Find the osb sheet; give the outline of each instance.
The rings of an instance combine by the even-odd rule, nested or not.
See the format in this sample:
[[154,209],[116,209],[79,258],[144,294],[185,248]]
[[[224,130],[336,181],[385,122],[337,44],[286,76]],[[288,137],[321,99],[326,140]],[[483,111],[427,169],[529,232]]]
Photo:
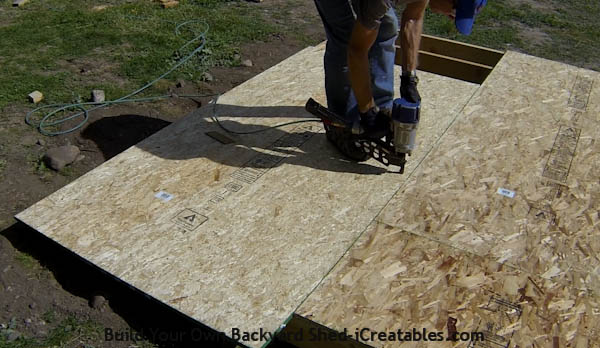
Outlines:
[[600,195],[600,144],[596,139],[600,131],[600,100],[598,88],[598,73],[511,52],[504,57],[466,108],[464,113],[444,137],[437,148],[384,212],[381,221],[410,232],[424,235],[515,266],[532,273],[552,277],[576,270],[600,276],[600,233],[599,199]]
[[[341,332],[345,329],[347,334],[373,347],[466,347],[471,343],[476,347],[597,347],[600,339],[600,302],[590,289],[575,286],[577,274],[548,279],[512,268],[485,257],[478,256],[383,224],[375,225],[364,235],[317,291],[311,295],[299,310],[298,314]],[[455,330],[465,341],[452,342],[447,340],[449,330]],[[434,336],[427,341],[413,332]],[[483,333],[483,340],[476,341],[478,336],[470,333]]]
[[449,317],[458,318],[458,331],[473,331],[485,323],[490,315],[485,305],[493,296],[522,306],[523,313],[518,320],[492,326],[503,340],[512,337],[520,347],[551,347],[557,339],[561,346],[585,347],[598,345],[600,313],[597,290],[600,286],[600,223],[599,209],[600,145],[596,139],[600,130],[600,99],[597,73],[509,51],[433,150],[376,219],[390,230],[374,230],[361,237],[360,243],[297,312],[334,329],[362,327],[384,330],[427,327],[443,330]]
[[[17,218],[110,273],[159,300],[211,327],[230,335],[234,327],[248,332],[275,331],[313,289],[391,198],[406,177],[389,171],[373,160],[362,164],[344,161],[326,140],[319,123],[296,124],[253,135],[228,135],[236,143],[224,145],[205,135],[205,131],[222,131],[211,119],[213,108],[208,106],[157,133],[19,214]],[[224,126],[237,131],[252,131],[283,122],[311,117],[302,107],[310,96],[324,103],[322,61],[323,45],[303,51],[220,97],[216,112]],[[479,86],[425,73],[421,77],[421,92],[425,96],[419,149],[411,158],[407,171],[412,170],[461,110]],[[243,342],[251,346],[261,346],[264,342]]]

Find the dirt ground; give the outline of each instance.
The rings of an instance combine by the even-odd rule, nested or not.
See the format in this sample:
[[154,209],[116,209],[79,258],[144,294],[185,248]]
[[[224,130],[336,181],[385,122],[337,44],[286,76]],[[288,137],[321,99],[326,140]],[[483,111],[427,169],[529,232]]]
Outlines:
[[[19,107],[4,108],[0,129],[0,231],[0,335],[4,335],[4,341],[0,336],[0,347],[36,347],[24,338],[36,339],[58,347],[136,347],[153,346],[159,343],[165,346],[235,346],[229,343],[201,345],[195,340],[188,340],[176,334],[199,329],[197,323],[193,323],[104,274],[23,225],[14,222],[13,216],[158,130],[183,117],[211,99],[207,97],[193,99],[174,98],[157,102],[119,105],[92,112],[85,127],[70,134],[52,137],[43,136],[24,122],[24,116],[30,109]],[[264,42],[252,42],[241,47],[241,59],[250,59],[254,64],[250,67],[215,68],[210,70],[215,79],[210,82],[184,81],[183,86],[172,85],[171,90],[176,94],[208,94],[225,92],[301,50],[307,45],[295,37],[277,35]],[[324,33],[312,0],[267,0],[256,4],[268,17],[283,9],[291,12],[289,25],[298,26],[315,42],[324,41]],[[50,148],[65,144],[76,145],[82,151],[79,160],[58,173],[39,165],[39,158]],[[152,341],[132,339],[106,341],[106,329],[124,333],[142,332]],[[81,66],[79,70],[90,73],[88,68]]]

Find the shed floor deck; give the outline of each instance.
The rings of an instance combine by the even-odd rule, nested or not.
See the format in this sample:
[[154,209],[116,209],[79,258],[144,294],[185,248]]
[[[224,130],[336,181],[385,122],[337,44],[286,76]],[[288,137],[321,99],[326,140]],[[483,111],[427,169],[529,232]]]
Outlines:
[[[222,131],[212,118],[214,109],[210,106],[203,108],[130,148],[19,214],[18,219],[95,265],[134,287],[211,328],[231,335],[233,330],[275,332],[317,286],[357,239],[372,223],[405,182],[415,176],[391,172],[374,160],[359,164],[344,160],[326,140],[320,123],[300,123],[252,135],[228,136],[236,142],[225,145],[206,135],[208,131]],[[311,118],[302,106],[310,96],[324,104],[322,57],[325,45],[306,49],[220,97],[215,111],[224,127],[237,131],[253,131],[285,122]],[[420,87],[424,100],[418,150],[410,159],[405,172],[414,173],[480,86],[423,72]],[[242,342],[253,347],[265,345],[264,341]]]

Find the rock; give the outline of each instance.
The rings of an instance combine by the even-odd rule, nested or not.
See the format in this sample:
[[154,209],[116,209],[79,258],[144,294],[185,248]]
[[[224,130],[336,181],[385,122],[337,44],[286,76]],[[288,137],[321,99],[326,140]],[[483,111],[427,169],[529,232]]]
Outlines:
[[103,90],[92,90],[91,97],[92,97],[92,101],[97,103],[101,103],[105,101],[105,94]]
[[90,307],[94,308],[95,309],[99,309],[104,306],[107,301],[106,300],[103,296],[99,295],[96,295],[92,297],[89,303]]
[[36,143],[36,144],[41,146],[45,146],[46,144],[45,140],[42,139],[38,139]]
[[71,145],[66,145],[55,148],[53,148],[47,151],[43,158],[44,163],[49,167],[57,171],[62,170],[65,166],[74,162],[80,153],[80,151],[78,147]]
[[185,86],[185,84],[184,80],[180,79],[179,78],[176,82],[176,86],[177,88],[181,88]]
[[86,158],[85,155],[81,154],[79,154],[75,160],[75,162],[79,162],[85,159]]
[[30,304],[29,305],[30,310],[31,309],[35,309],[37,307],[36,303],[32,303]]
[[201,80],[204,81],[210,82],[214,81],[214,79],[213,75],[208,72],[204,72],[201,77]]
[[14,0],[13,2],[13,6],[16,7],[20,7],[27,3],[30,0]]
[[32,323],[32,319],[28,318],[24,320],[25,324],[29,325],[30,324]]
[[28,96],[30,102],[38,104],[43,98],[43,94],[42,93],[38,91],[33,91],[35,92],[31,92]]
[[242,66],[251,67],[253,66],[253,62],[249,59],[246,59],[241,62],[241,64]]
[[97,5],[93,7],[92,6],[92,11],[101,11],[106,9],[110,6],[106,5]]
[[27,135],[21,139],[21,145],[26,146],[32,146],[36,144],[38,140],[35,136]]
[[165,1],[167,2],[162,2],[162,7],[165,8],[170,8],[175,7],[180,3],[177,1]]
[[7,329],[7,325],[3,323],[0,323],[0,330],[2,330]]

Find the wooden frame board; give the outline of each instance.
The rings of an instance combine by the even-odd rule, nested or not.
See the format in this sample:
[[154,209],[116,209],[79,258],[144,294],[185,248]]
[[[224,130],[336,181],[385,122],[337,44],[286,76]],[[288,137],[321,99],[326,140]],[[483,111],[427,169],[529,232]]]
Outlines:
[[[505,52],[497,50],[436,37],[428,35],[422,35],[418,59],[418,69],[424,71],[480,84],[484,82],[487,77],[502,57]],[[402,65],[402,57],[400,45],[400,39],[397,39],[396,58],[395,64]]]

